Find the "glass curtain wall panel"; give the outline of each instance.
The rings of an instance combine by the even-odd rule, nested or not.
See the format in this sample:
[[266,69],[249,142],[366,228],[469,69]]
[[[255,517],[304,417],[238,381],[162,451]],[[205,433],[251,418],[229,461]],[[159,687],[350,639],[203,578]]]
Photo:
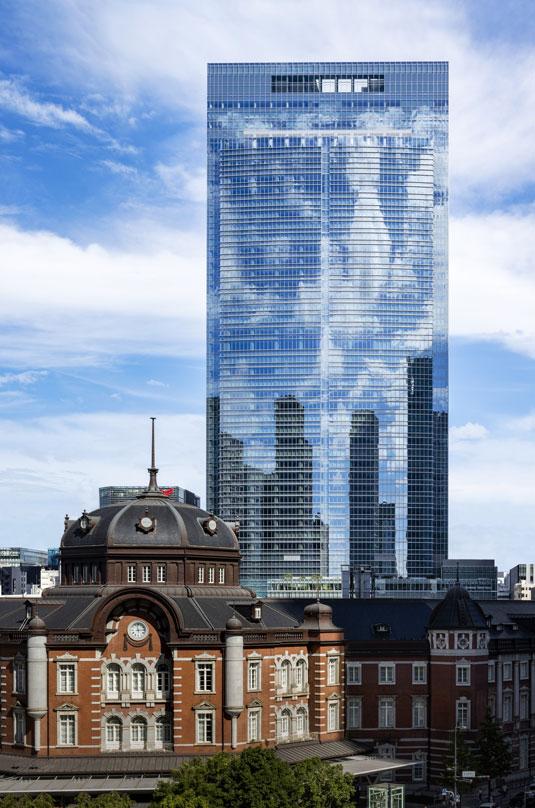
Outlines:
[[446,63],[359,63],[213,64],[208,69],[208,315],[207,506],[225,519],[239,520],[244,582],[264,594],[272,581],[340,576],[342,565],[369,569],[377,575],[433,576],[447,556],[447,184],[448,68]]

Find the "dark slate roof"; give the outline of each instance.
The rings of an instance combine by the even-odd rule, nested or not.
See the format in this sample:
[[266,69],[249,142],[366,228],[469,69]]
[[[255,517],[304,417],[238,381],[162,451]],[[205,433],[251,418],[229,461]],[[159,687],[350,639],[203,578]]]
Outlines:
[[[168,595],[181,615],[185,630],[209,630],[223,631],[229,618],[237,616],[244,628],[255,629],[299,627],[300,621],[279,606],[263,603],[261,621],[251,621],[251,610],[254,599],[247,591],[233,586],[227,596],[206,596]],[[53,631],[87,631],[91,629],[95,615],[107,595],[122,591],[122,587],[84,587],[80,595],[75,587],[59,587],[54,590],[48,590],[46,597],[31,600],[35,603],[39,615],[45,622],[47,628]],[[25,597],[15,598],[0,598],[0,630],[17,631],[24,627],[26,618]],[[140,596],[144,590],[150,592],[152,588],[139,586]]]
[[[167,546],[220,548],[239,551],[239,545],[236,535],[224,521],[195,506],[175,502],[162,495],[150,495],[139,497],[126,503],[116,504],[97,509],[87,514],[93,526],[85,533],[81,528],[79,519],[70,523],[62,539],[62,548],[81,548],[93,546],[147,546],[162,547]],[[137,528],[141,517],[147,514],[155,520],[155,528],[146,534]],[[209,534],[202,525],[211,518],[216,520],[217,529],[213,536]]]
[[486,629],[487,625],[484,614],[480,605],[472,599],[466,589],[457,584],[447,591],[445,596],[434,608],[430,618],[429,627],[433,629]]
[[[334,625],[344,630],[345,639],[350,642],[375,640],[420,641],[426,639],[427,628],[432,609],[436,602],[414,599],[342,599],[334,598],[327,601],[333,612],[332,619]],[[289,613],[301,622],[305,606],[310,604],[310,599],[290,599],[286,600],[270,601],[271,605]],[[378,626],[388,626],[388,632],[383,634],[377,631]]]
[[276,754],[282,760],[290,764],[296,763],[313,758],[319,758],[324,760],[347,757],[369,751],[369,745],[347,740],[340,741],[329,741],[321,743],[312,741],[308,742],[293,743],[281,745],[276,748]]

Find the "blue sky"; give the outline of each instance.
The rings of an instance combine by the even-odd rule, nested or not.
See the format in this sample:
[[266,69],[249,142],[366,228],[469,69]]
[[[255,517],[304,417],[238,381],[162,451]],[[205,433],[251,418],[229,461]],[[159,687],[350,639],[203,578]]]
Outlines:
[[0,312],[0,499],[3,544],[57,545],[65,511],[73,515],[96,505],[98,484],[143,482],[147,458],[148,415],[159,415],[161,477],[204,494],[205,79],[207,61],[419,59],[446,59],[450,61],[451,92],[450,226],[451,556],[495,556],[502,567],[530,559],[535,520],[535,277],[533,241],[535,229],[535,82],[535,22],[531,3],[522,0],[458,2],[317,0],[258,0],[196,3],[177,0],[109,0],[105,2],[0,0],[0,265],[2,273]]

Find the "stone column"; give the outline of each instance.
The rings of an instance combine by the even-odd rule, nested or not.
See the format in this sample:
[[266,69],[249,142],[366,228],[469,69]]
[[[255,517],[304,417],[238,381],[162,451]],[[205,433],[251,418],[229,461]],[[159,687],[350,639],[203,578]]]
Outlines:
[[227,622],[225,644],[225,711],[231,719],[231,746],[234,750],[238,744],[238,718],[244,708],[243,701],[244,684],[243,679],[243,636],[241,632],[242,626],[238,619],[233,617]]
[[48,704],[47,675],[47,667],[48,661],[46,645],[46,627],[44,621],[35,615],[28,623],[27,658],[27,715],[33,719],[33,750],[36,755],[41,749],[41,732],[40,721],[47,714]]

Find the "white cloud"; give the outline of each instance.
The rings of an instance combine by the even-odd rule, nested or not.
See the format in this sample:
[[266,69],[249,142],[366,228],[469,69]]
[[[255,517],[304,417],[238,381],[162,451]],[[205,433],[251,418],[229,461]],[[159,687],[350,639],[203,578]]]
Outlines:
[[451,318],[450,327],[452,334],[481,339],[491,339],[501,342],[509,349],[535,358],[535,260],[533,248],[533,233],[535,229],[535,207],[522,210],[498,211],[487,214],[471,214],[452,221],[451,232],[450,277]]
[[206,173],[204,169],[200,169],[188,170],[183,164],[168,164],[158,163],[155,167],[155,171],[162,181],[167,191],[173,196],[193,202],[204,202],[206,199]]
[[0,362],[10,366],[37,367],[93,364],[121,355],[132,354],[177,356],[184,355],[202,355],[204,348],[204,266],[202,261],[203,247],[200,239],[175,232],[168,246],[112,251],[96,244],[83,247],[49,232],[25,232],[8,225],[0,225],[0,264],[3,268],[3,287],[0,299]]
[[451,96],[451,164],[456,194],[475,193],[483,187],[491,196],[526,180],[535,169],[535,152],[532,148],[532,111],[535,104],[535,49],[514,42],[488,45],[475,39],[470,32],[469,9],[446,1],[387,0],[379,5],[373,0],[332,0],[326,13],[324,0],[308,0],[305,10],[300,0],[288,0],[281,15],[281,4],[259,0],[234,0],[231,14],[218,0],[207,0],[203,3],[141,0],[116,0],[88,7],[80,1],[67,4],[51,35],[62,37],[57,43],[63,69],[78,84],[82,75],[101,86],[107,95],[111,85],[117,98],[144,97],[159,103],[205,115],[206,62],[375,60],[384,56],[392,60],[450,60]]
[[164,388],[169,387],[169,385],[161,381],[154,379],[150,379],[145,383],[149,386],[153,387]]
[[0,387],[9,384],[31,385],[48,375],[46,371],[25,371],[18,373],[5,373],[0,375]]
[[468,422],[460,427],[452,427],[450,430],[450,437],[452,441],[474,441],[483,439],[487,437],[489,433],[486,427],[478,423]]
[[[79,515],[83,508],[92,509],[98,506],[98,488],[109,484],[144,485],[147,480],[146,468],[149,463],[149,420],[142,416],[101,412],[21,422],[0,419],[0,427],[3,437],[0,447],[0,508],[5,516],[4,533],[12,542],[26,546],[56,546],[62,534],[63,515],[67,512],[73,517]],[[204,492],[204,420],[201,416],[185,414],[163,417],[157,421],[157,457],[161,481],[186,487],[202,496]],[[31,496],[32,508],[26,507]]]
[[101,160],[100,165],[109,170],[113,174],[131,177],[136,176],[138,172],[135,168],[126,164],[115,161],[107,160]]
[[535,427],[535,419],[532,413],[524,419],[515,419],[499,425],[490,433],[478,424],[466,424],[461,430],[469,426],[468,434],[475,433],[476,439],[453,439],[450,444],[450,555],[460,557],[495,557],[500,565],[510,566],[524,559],[528,548],[532,546],[535,527],[535,434],[526,431],[526,426]]
[[87,119],[75,110],[67,109],[59,104],[35,100],[26,91],[22,89],[12,80],[0,80],[0,107],[18,115],[37,125],[59,128],[66,126],[72,126],[83,131],[94,134],[98,131]]

